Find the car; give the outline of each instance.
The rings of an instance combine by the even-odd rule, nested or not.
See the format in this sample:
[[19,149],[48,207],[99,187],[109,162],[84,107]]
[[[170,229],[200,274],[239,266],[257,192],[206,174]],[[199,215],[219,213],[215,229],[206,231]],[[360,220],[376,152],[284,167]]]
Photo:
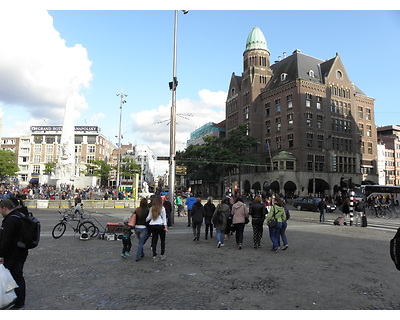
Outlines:
[[[296,209],[300,211],[303,210],[314,211],[318,212],[318,203],[323,200],[320,198],[316,198],[308,196],[304,196],[306,197],[299,197],[294,200],[293,205]],[[327,212],[332,212],[336,209],[336,205],[329,203],[327,203]]]

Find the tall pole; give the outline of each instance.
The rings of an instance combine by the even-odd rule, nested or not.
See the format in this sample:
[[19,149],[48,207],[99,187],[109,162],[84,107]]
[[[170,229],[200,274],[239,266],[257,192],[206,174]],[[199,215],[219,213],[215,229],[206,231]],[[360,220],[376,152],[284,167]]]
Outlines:
[[[172,222],[174,221],[175,207],[175,199],[174,195],[175,191],[175,173],[176,141],[176,88],[178,84],[177,77],[177,39],[178,17],[178,10],[175,10],[174,15],[174,32],[173,55],[173,75],[172,82],[169,83],[169,87],[172,92],[171,118],[170,121],[170,146],[169,169],[169,179],[168,183],[169,189],[169,199],[172,205],[172,210],[171,214]],[[183,13],[185,14],[189,11],[183,10]]]
[[121,156],[121,134],[122,114],[122,105],[127,101],[123,99],[129,95],[125,94],[121,91],[122,92],[116,95],[119,96],[120,96],[120,114],[119,125],[118,144],[118,149],[117,168],[117,176],[116,185],[117,193],[119,192],[120,180],[120,176]]
[[173,74],[172,85],[170,82],[170,88],[172,91],[171,120],[170,118],[170,146],[169,169],[169,180],[168,184],[169,188],[169,199],[172,205],[171,217],[174,217],[175,211],[174,190],[175,192],[175,167],[176,145],[176,87],[178,83],[177,80],[177,55],[176,57],[177,49],[177,30],[178,10],[175,10],[174,17],[174,32],[173,55]]

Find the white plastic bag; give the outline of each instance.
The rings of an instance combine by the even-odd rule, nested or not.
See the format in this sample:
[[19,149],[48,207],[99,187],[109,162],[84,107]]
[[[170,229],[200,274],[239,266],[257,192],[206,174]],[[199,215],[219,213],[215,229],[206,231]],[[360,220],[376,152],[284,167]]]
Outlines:
[[3,264],[0,264],[0,308],[4,308],[11,304],[17,297],[16,296],[14,289],[18,287],[9,270],[5,268]]

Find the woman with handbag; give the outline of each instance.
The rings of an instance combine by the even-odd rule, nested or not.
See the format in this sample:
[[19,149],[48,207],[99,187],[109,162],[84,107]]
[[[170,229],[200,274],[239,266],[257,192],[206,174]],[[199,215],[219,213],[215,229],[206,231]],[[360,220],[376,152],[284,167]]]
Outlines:
[[282,222],[286,220],[286,216],[284,208],[284,201],[280,198],[275,198],[270,210],[267,216],[267,223],[269,227],[269,232],[271,241],[273,245],[272,251],[277,252],[280,248],[279,243],[280,231],[282,227]]
[[246,218],[248,219],[249,215],[247,207],[243,202],[242,198],[241,197],[237,197],[235,203],[232,208],[232,223],[235,227],[236,233],[236,242],[237,248],[238,250],[242,249],[243,237],[244,229],[246,222]]
[[165,244],[166,232],[168,232],[167,223],[166,211],[162,204],[162,200],[160,196],[156,196],[153,201],[153,203],[147,216],[146,221],[149,221],[150,228],[152,236],[152,243],[153,259],[155,263],[157,260],[157,251],[156,253],[158,239],[160,236],[161,244],[161,260],[165,260]]
[[260,196],[256,196],[252,204],[250,205],[249,210],[249,215],[252,216],[253,239],[254,247],[256,249],[261,247],[260,243],[263,235],[263,225],[265,218],[266,212],[266,208],[264,204],[262,203],[262,199]]

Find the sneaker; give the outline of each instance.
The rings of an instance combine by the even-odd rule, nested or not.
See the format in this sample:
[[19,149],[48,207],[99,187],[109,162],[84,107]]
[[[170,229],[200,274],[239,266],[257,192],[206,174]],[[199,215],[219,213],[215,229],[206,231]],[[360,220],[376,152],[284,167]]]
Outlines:
[[221,246],[221,242],[219,242],[218,241],[217,248],[220,248]]
[[242,249],[242,245],[238,245],[238,250],[241,250]]
[[221,247],[224,246],[224,243],[221,243],[220,245]]
[[157,256],[153,256],[153,262],[157,262],[158,261]]
[[272,250],[275,252],[277,252],[280,248],[281,247],[277,247]]
[[166,259],[166,256],[165,255],[161,255],[161,259],[162,261]]
[[125,252],[125,255],[130,257],[131,255],[131,253],[129,252]]
[[126,258],[125,253],[121,253],[121,257],[124,258]]
[[288,245],[285,245],[282,249],[282,250],[286,250],[288,247]]
[[196,241],[197,239],[196,235],[193,239],[193,241]]

